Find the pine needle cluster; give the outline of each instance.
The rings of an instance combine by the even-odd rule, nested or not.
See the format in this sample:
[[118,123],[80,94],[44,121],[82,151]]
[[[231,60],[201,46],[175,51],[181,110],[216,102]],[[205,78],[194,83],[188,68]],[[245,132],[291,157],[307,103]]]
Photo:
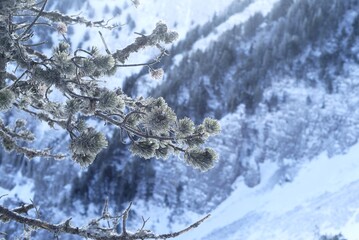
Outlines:
[[78,137],[71,140],[70,148],[73,154],[72,156],[73,160],[80,164],[82,166],[87,166],[91,164],[94,160],[98,153],[103,149],[107,147],[108,143],[104,135],[96,131],[92,128],[88,128],[79,135]]
[[5,88],[0,90],[0,111],[7,110],[11,108],[13,103],[15,100],[15,96],[13,92],[10,90]]

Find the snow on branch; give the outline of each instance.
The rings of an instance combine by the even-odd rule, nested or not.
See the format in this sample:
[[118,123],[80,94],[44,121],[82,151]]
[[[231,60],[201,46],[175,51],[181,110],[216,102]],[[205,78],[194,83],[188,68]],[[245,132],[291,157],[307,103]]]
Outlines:
[[[207,170],[213,167],[217,159],[215,151],[202,147],[208,138],[219,133],[220,127],[217,121],[212,119],[207,119],[201,124],[197,126],[189,119],[179,119],[163,98],[147,98],[139,97],[135,98],[125,95],[120,88],[113,90],[100,85],[98,81],[114,74],[123,67],[135,67],[144,66],[149,68],[150,75],[156,79],[161,78],[164,74],[162,69],[154,67],[164,57],[170,55],[164,46],[171,43],[177,39],[178,34],[168,28],[164,22],[158,22],[150,35],[139,34],[132,44],[117,50],[112,55],[104,38],[100,32],[101,39],[106,48],[106,53],[101,53],[95,45],[90,49],[77,49],[73,52],[65,36],[67,24],[84,24],[88,26],[109,27],[103,21],[91,22],[81,17],[72,17],[56,12],[45,12],[46,1],[19,1],[5,0],[0,6],[0,41],[4,44],[0,45],[0,68],[0,75],[2,84],[0,88],[0,111],[5,112],[15,108],[29,114],[33,117],[45,122],[51,127],[58,126],[67,131],[70,138],[69,149],[71,159],[85,167],[91,164],[101,150],[107,147],[107,139],[84,119],[100,119],[105,123],[112,124],[126,133],[125,137],[131,144],[130,149],[134,154],[144,158],[166,158],[172,155],[182,155],[188,164],[203,171]],[[33,28],[40,19],[48,20],[50,25],[55,22],[62,25],[53,30],[61,31],[65,40],[53,48],[52,56],[48,56],[34,49],[28,41],[37,35]],[[52,154],[48,149],[38,150],[17,144],[16,137],[18,133],[9,131],[10,126],[0,125],[0,137],[6,150],[25,154],[30,159],[34,157],[50,157],[61,159],[66,156],[60,153]],[[130,55],[147,47],[156,48],[160,51],[158,57],[146,63],[129,64],[125,63]],[[51,94],[55,91],[63,95],[62,101],[51,101]],[[15,73],[6,72],[6,66],[9,62],[17,66]],[[18,19],[17,15],[25,16],[29,14],[28,22]],[[30,132],[23,127],[22,132]],[[36,13],[30,16],[29,12]]]
[[[137,97],[127,96],[120,87],[113,89],[107,88],[100,83],[124,67],[147,67],[151,76],[155,79],[162,78],[164,71],[156,65],[169,54],[165,46],[174,42],[178,37],[177,33],[169,29],[165,23],[159,21],[150,34],[141,34],[129,45],[121,49],[116,49],[111,53],[110,48],[115,46],[108,46],[100,31],[101,40],[107,50],[103,54],[95,45],[88,49],[73,49],[66,37],[68,24],[83,24],[89,27],[96,27],[110,29],[117,27],[104,20],[92,21],[80,16],[71,16],[55,11],[46,11],[47,0],[0,0],[0,140],[4,150],[25,155],[29,160],[35,157],[60,159],[69,158],[84,167],[90,166],[100,152],[109,145],[104,134],[97,130],[93,120],[98,120],[102,123],[112,125],[121,130],[123,141],[128,142],[132,153],[146,159],[155,158],[165,159],[172,155],[182,157],[187,164],[202,171],[207,171],[214,166],[218,158],[215,150],[203,147],[209,137],[217,135],[220,131],[220,126],[217,120],[206,118],[201,124],[195,125],[190,118],[179,119],[176,114],[163,98]],[[37,218],[30,217],[26,213],[33,208],[37,211],[33,204],[24,205],[12,210],[0,205],[0,221],[4,222],[13,221],[24,224],[29,233],[38,229],[43,229],[56,234],[67,233],[94,239],[164,239],[173,238],[196,227],[209,217],[209,215],[188,227],[178,232],[159,235],[144,229],[147,220],[143,220],[142,228],[134,233],[127,231],[126,225],[131,204],[121,216],[110,216],[107,203],[102,216],[83,227],[73,227],[69,219],[57,225]],[[1,119],[14,109],[23,112],[28,120],[36,119],[47,124],[52,128],[59,128],[68,133],[68,149],[66,153],[53,153],[51,149],[30,147],[36,139],[32,129],[24,119],[19,119],[14,122],[2,121]],[[47,28],[60,33],[64,40],[52,48],[52,52],[48,55],[38,50],[44,41],[32,43],[40,38],[33,27]],[[159,50],[158,57],[145,63],[126,64],[127,60],[131,55],[149,47]],[[122,218],[122,233],[115,231]],[[106,221],[112,224],[104,228],[99,222]],[[16,66],[14,70],[8,70],[9,65]],[[135,6],[139,4],[138,0],[132,1]],[[54,91],[58,100],[53,101]]]
[[[4,222],[13,221],[23,224],[34,230],[42,229],[52,233],[57,236],[65,233],[79,236],[87,239],[104,240],[132,240],[141,239],[139,240],[148,239],[167,239],[174,238],[187,232],[194,228],[198,227],[205,220],[211,216],[209,214],[188,227],[177,232],[162,234],[156,234],[149,230],[144,229],[147,220],[144,220],[141,228],[133,232],[128,231],[126,225],[129,213],[132,203],[131,203],[120,216],[112,216],[108,211],[107,200],[101,217],[97,219],[92,219],[87,225],[80,227],[72,226],[70,218],[63,222],[58,224],[54,224],[37,218],[28,217],[27,213],[36,206],[32,204],[26,205],[11,210],[0,205],[0,221]],[[120,218],[122,218],[122,232],[117,232],[117,226],[121,223]],[[106,222],[106,227],[101,223],[102,221]]]

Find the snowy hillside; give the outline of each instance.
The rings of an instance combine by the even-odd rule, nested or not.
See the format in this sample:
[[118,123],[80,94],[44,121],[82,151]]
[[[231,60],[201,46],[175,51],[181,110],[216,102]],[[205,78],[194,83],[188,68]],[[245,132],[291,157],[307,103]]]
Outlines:
[[[169,219],[174,222],[171,226],[174,231],[178,222],[191,223],[180,218],[191,212],[192,222],[212,209],[228,195],[232,196],[233,185],[244,184],[254,188],[252,191],[241,185],[239,192],[255,192],[263,186],[293,186],[292,190],[301,193],[302,189],[296,189],[296,175],[302,166],[311,168],[307,161],[319,161],[317,156],[324,152],[331,157],[346,153],[350,147],[358,141],[358,99],[357,95],[358,65],[358,25],[357,2],[297,1],[279,1],[275,8],[268,13],[268,9],[259,7],[254,12],[263,12],[246,17],[250,7],[256,6],[257,1],[245,6],[240,13],[235,14],[239,24],[230,25],[231,17],[219,25],[214,25],[209,35],[204,27],[195,30],[178,46],[184,46],[186,51],[179,51],[179,55],[168,66],[166,79],[151,93],[165,96],[178,112],[200,119],[206,116],[215,116],[222,117],[222,135],[211,143],[219,149],[221,160],[215,169],[203,175],[199,175],[191,170],[181,168],[176,160],[171,161],[176,167],[171,169],[165,168],[166,163],[157,163],[157,180],[154,189],[154,198],[159,202],[167,202],[176,208]],[[247,239],[251,235],[261,237],[261,233],[254,228],[246,235],[238,235],[242,230],[245,234],[247,229],[245,214],[251,215],[252,209],[260,206],[247,205],[255,200],[245,194],[237,204],[242,211],[237,214],[228,205],[228,213],[233,222],[226,222],[219,217],[213,218],[213,225],[208,225],[207,230],[198,229],[199,235],[205,239]],[[307,223],[305,233],[312,231],[317,232],[318,236],[313,235],[310,239],[318,239],[320,234],[332,233],[339,234],[343,225],[332,232],[321,227],[326,217],[313,215],[307,218],[317,219]],[[277,238],[264,235],[264,239],[307,239],[303,236],[296,236],[296,222],[291,229],[285,225],[278,225],[278,229],[292,231],[289,236],[282,235]],[[226,223],[214,238],[208,236],[218,222]],[[252,221],[258,220],[259,224],[253,224],[257,228],[268,219],[260,213],[258,219],[254,213]],[[136,85],[144,82],[128,80],[129,90],[136,92]],[[168,182],[159,179],[167,179],[173,174],[183,176],[179,179]],[[310,199],[316,197],[312,195],[302,200],[314,204]],[[290,204],[288,211],[298,206],[299,202]],[[239,224],[227,227],[223,227],[238,220]],[[355,238],[355,233],[348,233],[348,239]],[[273,195],[268,194],[263,197],[264,201]],[[267,172],[267,167],[271,165],[272,173]],[[240,19],[248,19],[242,26]],[[353,215],[348,213],[345,218],[350,219]],[[334,209],[342,205],[339,200]],[[316,231],[316,225],[320,225],[320,232]],[[267,184],[268,177],[276,172]],[[347,191],[344,186],[338,193]],[[324,194],[320,190],[312,194]],[[284,216],[282,221],[291,221]],[[226,109],[234,114],[226,114]],[[277,215],[268,217],[278,219]],[[357,181],[353,178],[347,181]],[[324,211],[331,211],[329,207]],[[345,173],[339,172],[337,176]],[[320,26],[326,26],[323,30]]]
[[325,152],[311,161],[304,162],[300,165],[293,181],[278,185],[276,180],[277,170],[275,165],[271,163],[266,163],[261,166],[263,179],[261,184],[251,189],[245,187],[240,179],[236,182],[235,189],[228,198],[211,213],[212,217],[199,228],[187,235],[185,239],[245,239],[249,240],[270,239],[319,239],[319,235],[333,235],[341,233],[348,239],[353,240],[359,239],[359,223],[358,219],[359,209],[359,178],[358,174],[359,164],[359,145],[357,144],[350,149],[347,154],[329,158]]

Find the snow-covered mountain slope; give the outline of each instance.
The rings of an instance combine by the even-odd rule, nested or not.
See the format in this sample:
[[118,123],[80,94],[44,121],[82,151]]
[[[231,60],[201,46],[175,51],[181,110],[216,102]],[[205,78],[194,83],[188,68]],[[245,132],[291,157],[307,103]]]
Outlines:
[[[201,174],[181,166],[177,159],[169,160],[174,167],[168,169],[167,162],[155,162],[156,178],[153,193],[158,202],[167,202],[171,205],[199,211],[207,211],[224,199],[231,190],[231,185],[238,176],[243,176],[247,185],[252,187],[261,182],[261,162],[276,162],[283,172],[279,182],[286,181],[286,171],[291,172],[291,166],[307,159],[311,159],[326,150],[331,156],[342,153],[358,141],[358,100],[357,96],[358,63],[357,59],[358,49],[357,33],[358,17],[356,10],[358,3],[351,3],[336,1],[331,3],[311,0],[299,1],[283,1],[276,3],[268,15],[255,14],[243,24],[235,25],[224,33],[202,51],[192,51],[192,46],[196,43],[191,38],[202,35],[204,31],[201,27],[190,34],[187,39],[179,43],[185,49],[182,60],[174,67],[170,64],[165,69],[167,74],[164,81],[150,94],[164,96],[180,115],[192,117],[199,122],[206,116],[222,118],[223,134],[213,140],[212,145],[221,153],[221,159],[215,168],[207,173]],[[127,80],[136,93],[136,83],[141,88],[143,81],[138,81],[139,75]],[[165,180],[174,174],[182,177],[169,182]],[[253,6],[249,2],[240,12],[245,12],[248,7]],[[320,31],[316,28],[321,24],[328,26]],[[237,111],[236,117],[229,117],[228,113]],[[332,13],[329,17],[325,13]]]
[[[198,234],[198,239],[258,239],[262,236],[266,239],[320,239],[315,234],[338,234],[350,228],[341,221],[348,221],[355,217],[355,212],[349,212],[357,207],[358,201],[353,199],[357,198],[358,164],[358,154],[359,145],[355,145],[351,151],[350,146],[357,142],[359,132],[358,125],[359,113],[358,108],[359,100],[357,96],[358,88],[352,85],[352,79],[358,79],[359,68],[354,64],[349,64],[350,75],[340,79],[342,92],[328,95],[324,89],[310,89],[289,79],[277,82],[264,92],[265,99],[269,100],[273,93],[286,96],[286,102],[278,104],[278,110],[268,112],[266,105],[261,105],[255,115],[247,115],[242,105],[234,112],[221,119],[222,133],[217,139],[213,139],[210,144],[220,152],[221,159],[215,168],[206,174],[200,174],[183,169],[177,160],[171,160],[171,168],[165,167],[166,161],[157,171],[157,180],[154,189],[155,202],[139,205],[137,213],[150,211],[153,228],[163,232],[169,227],[174,231],[197,220],[208,212],[212,213],[212,220],[195,230],[195,234],[184,235],[182,239],[194,239]],[[254,153],[246,156],[242,153],[241,146],[251,147],[251,142],[255,148]],[[358,239],[357,233],[345,232],[348,239]],[[273,235],[266,235],[270,228],[273,223],[277,228]],[[345,199],[339,200],[345,194],[351,195]],[[333,229],[325,228],[327,222]],[[278,235],[283,231],[289,235]],[[173,174],[182,178],[172,178]],[[227,199],[226,193],[232,190]],[[315,207],[322,210],[314,212]],[[301,220],[306,223],[299,226]],[[308,106],[308,98],[312,102]],[[170,206],[176,206],[172,211]],[[298,235],[302,230],[304,235]],[[312,237],[306,238],[309,233]]]
[[[213,216],[197,229],[184,235],[182,239],[318,239],[321,234],[337,234],[341,231],[349,240],[358,238],[356,213],[359,208],[357,197],[358,145],[349,150],[359,139],[359,83],[359,28],[358,1],[324,0],[266,0],[222,1],[230,8],[222,12],[217,4],[221,1],[184,1],[176,3],[167,0],[142,1],[143,5],[136,9],[130,2],[117,9],[117,1],[104,1],[90,0],[89,4],[74,5],[72,12],[87,11],[98,19],[113,11],[120,13],[114,21],[128,23],[114,34],[104,31],[107,40],[117,35],[126,37],[107,42],[109,46],[122,46],[134,38],[133,32],[150,31],[158,18],[168,22],[170,27],[180,32],[182,40],[171,49],[171,57],[164,59],[159,66],[165,68],[165,79],[155,83],[147,78],[145,69],[127,80],[124,89],[128,93],[162,95],[181,116],[189,116],[199,123],[206,116],[221,118],[222,134],[208,143],[220,153],[220,159],[215,168],[204,174],[185,166],[183,159],[172,158],[165,161],[130,158],[125,146],[119,144],[118,133],[110,134],[111,144],[88,170],[82,170],[72,166],[71,162],[57,163],[52,161],[27,163],[18,157],[4,158],[0,163],[0,194],[10,192],[12,197],[21,186],[33,187],[27,193],[48,210],[50,215],[57,212],[55,221],[61,221],[71,214],[79,225],[101,211],[104,196],[108,196],[113,210],[119,212],[130,201],[134,202],[130,227],[137,228],[142,216],[150,218],[148,226],[160,233],[177,230],[195,221],[208,212]],[[73,44],[85,47],[95,42],[101,46],[96,29],[87,38],[80,28],[73,28]],[[11,167],[13,176],[22,176],[18,179],[1,177]],[[116,76],[117,85],[134,69]],[[156,55],[155,51],[146,51],[145,60]],[[56,197],[44,200],[43,195]],[[151,17],[141,17],[148,11]],[[157,86],[149,91],[146,86]],[[217,10],[217,16],[210,17]],[[57,145],[64,146],[59,140]]]
[[162,20],[179,33],[180,37],[179,39],[184,39],[188,30],[195,25],[202,25],[209,21],[213,16],[214,14],[222,12],[233,0],[224,0],[220,1],[214,0],[201,1],[197,0],[170,1],[162,0],[155,0],[153,1],[140,1],[141,3],[137,11],[133,11],[133,18],[136,19],[136,25],[143,28],[148,27],[150,22],[155,22],[159,20]]
[[212,217],[207,220],[198,228],[178,239],[201,239],[205,240],[218,239],[236,240],[241,239],[251,240],[270,239],[296,240],[307,239],[319,239],[319,235],[335,235],[341,233],[349,240],[359,240],[359,223],[358,219],[359,209],[359,144],[355,144],[345,155],[336,155],[330,159],[325,152],[311,161],[302,162],[298,167],[298,171],[293,181],[278,185],[276,180],[278,171],[274,163],[265,163],[261,166],[262,172],[262,183],[251,189],[245,187],[241,179],[236,182],[235,189],[230,196],[211,212]]
[[[206,116],[222,117],[223,134],[211,142],[221,154],[221,159],[215,168],[206,174],[200,174],[180,166],[177,159],[170,160],[172,168],[165,167],[167,163],[156,162],[156,181],[153,198],[159,203],[165,202],[168,206],[175,206],[172,214],[168,215],[169,222],[176,222],[176,217],[181,219],[187,212],[205,213],[211,210],[229,194],[236,179],[249,186],[253,187],[267,183],[266,168],[270,162],[275,162],[273,168],[276,173],[270,182],[273,186],[296,180],[296,173],[307,160],[316,161],[318,155],[324,152],[331,156],[345,153],[359,139],[358,118],[358,39],[358,2],[308,0],[300,1],[278,1],[268,15],[255,14],[244,23],[228,28],[215,41],[208,45],[204,37],[203,46],[197,51],[193,51],[193,46],[197,46],[192,38],[201,40],[204,31],[201,27],[187,36],[189,37],[178,45],[187,50],[168,65],[166,79],[151,93],[165,96],[167,101],[181,113],[199,120]],[[241,239],[233,229],[231,234],[226,235],[224,226],[222,231],[212,239]],[[238,218],[236,212],[228,210],[234,220]],[[134,83],[130,80],[128,84],[136,87],[136,83],[143,84],[141,80]],[[318,217],[317,223],[325,221],[324,217]],[[268,221],[264,216],[260,216],[262,222]],[[194,213],[193,221],[200,217]],[[175,230],[176,223],[172,223],[171,228]],[[172,179],[173,175],[183,177]],[[232,228],[239,229],[239,223]],[[284,236],[277,239],[291,239]],[[247,213],[245,204],[242,210]],[[342,204],[338,199],[337,207]],[[296,239],[307,239],[303,236]]]
[[[109,30],[101,29],[106,40],[107,45],[113,50],[117,48],[122,48],[133,42],[136,36],[135,32],[142,33],[150,33],[154,28],[156,23],[160,21],[164,22],[171,28],[179,33],[179,39],[184,39],[188,31],[196,25],[205,23],[211,19],[213,15],[222,11],[233,1],[231,0],[217,1],[213,0],[205,1],[193,0],[177,1],[175,2],[162,0],[148,1],[140,1],[140,5],[136,6],[130,1],[125,1],[120,4],[118,1],[112,0],[103,1],[95,0],[89,0],[81,5],[76,5],[76,0],[73,7],[69,7],[69,12],[74,14],[81,12],[93,19],[101,19],[110,20],[108,24],[118,24],[121,26],[113,30]],[[99,47],[104,51],[104,47],[100,39],[98,32],[99,29],[88,29],[84,31],[83,26],[73,26],[71,41],[74,48],[80,46],[84,48],[91,46],[95,43]],[[157,49],[150,49],[134,55],[127,61],[136,63],[145,61],[156,56],[158,52]],[[135,68],[131,72],[129,68],[125,70],[126,75],[137,72],[140,70]],[[122,74],[121,79],[125,76]]]
[[235,26],[248,21],[249,18],[258,13],[260,13],[264,16],[271,12],[274,4],[278,2],[278,0],[258,0],[254,1],[245,8],[244,11],[232,15],[224,22],[218,26],[207,36],[198,40],[193,46],[192,51],[201,50],[205,50],[209,46],[211,42],[215,42],[218,38],[221,35]]

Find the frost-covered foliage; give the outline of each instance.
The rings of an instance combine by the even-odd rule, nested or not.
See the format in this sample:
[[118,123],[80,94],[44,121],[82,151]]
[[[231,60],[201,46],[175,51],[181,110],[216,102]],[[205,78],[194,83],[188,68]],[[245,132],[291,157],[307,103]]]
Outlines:
[[[103,79],[113,76],[119,69],[126,67],[146,66],[154,79],[161,79],[164,74],[162,69],[154,66],[169,54],[164,45],[173,43],[178,37],[177,33],[169,29],[164,22],[158,22],[149,34],[141,33],[132,43],[121,49],[110,51],[100,31],[105,51],[101,52],[96,46],[86,49],[73,49],[67,35],[71,25],[80,24],[90,27],[113,29],[119,25],[109,25],[109,21],[91,21],[79,16],[65,15],[59,12],[47,10],[47,1],[33,1],[5,0],[0,2],[0,110],[3,118],[0,122],[0,137],[4,151],[19,153],[29,159],[37,157],[56,159],[70,158],[83,167],[91,165],[99,153],[108,146],[107,138],[96,126],[100,122],[117,127],[121,131],[120,142],[129,142],[132,153],[142,158],[167,158],[172,155],[185,157],[187,164],[202,171],[206,171],[213,167],[217,159],[217,155],[213,149],[203,146],[211,136],[217,135],[221,129],[215,119],[206,119],[203,123],[196,126],[189,118],[179,118],[163,98],[129,97],[120,88],[109,89],[102,83]],[[94,239],[118,239],[173,238],[201,223],[205,218],[181,232],[161,235],[157,235],[145,229],[145,219],[142,228],[133,234],[125,230],[129,207],[121,217],[111,217],[106,210],[98,221],[105,219],[112,222],[112,228],[99,226],[97,221],[93,221],[81,229],[72,227],[69,220],[56,225],[41,220],[34,205],[12,209],[0,206],[0,221],[5,222],[12,220],[25,225],[24,239],[30,238],[32,232],[40,228],[50,231],[56,235],[63,232]],[[34,143],[36,136],[25,120],[7,121],[6,114],[13,110],[20,111],[27,120],[36,119],[48,124],[49,128],[60,128],[68,134],[68,149],[71,154],[62,154]],[[51,53],[40,52],[42,42],[36,43],[40,37],[35,29],[47,28],[63,40],[54,46]],[[143,63],[125,64],[130,56],[146,47],[152,47],[158,50],[158,57],[153,61]],[[35,209],[35,217],[24,216],[31,209]],[[117,232],[117,227],[122,216],[122,234]],[[140,1],[132,1],[137,7]]]
[[7,110],[11,108],[13,103],[15,99],[14,93],[11,90],[4,88],[0,90],[0,110]]
[[[70,148],[72,159],[82,166],[87,166],[93,162],[99,152],[108,145],[106,138],[85,120],[90,117],[98,119],[122,129],[124,139],[128,138],[131,143],[131,151],[135,154],[145,158],[166,158],[171,154],[182,154],[186,157],[194,146],[201,149],[208,137],[215,135],[219,132],[219,127],[215,120],[208,120],[196,128],[202,131],[178,131],[178,125],[188,124],[187,130],[195,125],[189,120],[183,121],[177,117],[173,111],[162,98],[132,98],[124,94],[120,88],[113,90],[104,88],[97,80],[112,75],[120,68],[134,66],[147,66],[150,70],[150,74],[156,79],[161,78],[164,70],[151,67],[160,61],[162,57],[168,54],[164,46],[176,40],[178,36],[176,32],[169,30],[166,24],[159,21],[150,35],[141,34],[132,44],[111,54],[105,42],[106,53],[101,53],[95,45],[90,50],[80,49],[73,51],[65,35],[67,31],[67,25],[76,23],[94,27],[114,29],[116,25],[109,25],[104,22],[92,22],[80,17],[76,18],[63,15],[58,12],[50,12],[44,11],[47,0],[43,4],[26,1],[2,1],[0,12],[2,17],[0,24],[2,46],[0,53],[4,62],[2,72],[6,72],[1,81],[6,83],[0,91],[0,110],[4,111],[13,107],[28,113],[32,116],[46,122],[52,127],[58,126],[67,131],[71,139]],[[63,41],[53,48],[52,55],[48,56],[34,49],[27,43],[32,39],[34,34],[32,29],[39,18],[46,22],[44,26],[56,24],[56,30],[64,37]],[[145,47],[155,47],[160,51],[159,56],[154,62],[128,65],[124,64],[131,54]],[[12,133],[3,130],[1,135],[6,149],[10,151],[21,149],[20,145],[10,137]],[[46,150],[41,151],[22,148],[22,152],[29,157],[44,156],[48,157],[63,158],[62,154],[52,154]],[[204,171],[212,167],[216,159],[212,157],[204,159],[198,155],[191,154],[192,158],[198,156],[197,162],[209,161],[200,168]],[[28,15],[35,14],[35,18],[23,23],[17,14]],[[6,64],[18,64],[15,74],[6,71]],[[64,100],[56,101],[52,100],[53,92],[62,94]],[[4,20],[9,18],[11,12],[11,21]],[[138,0],[134,2],[135,6],[139,4]],[[191,164],[195,161],[186,161]],[[192,166],[197,167],[197,163]]]

